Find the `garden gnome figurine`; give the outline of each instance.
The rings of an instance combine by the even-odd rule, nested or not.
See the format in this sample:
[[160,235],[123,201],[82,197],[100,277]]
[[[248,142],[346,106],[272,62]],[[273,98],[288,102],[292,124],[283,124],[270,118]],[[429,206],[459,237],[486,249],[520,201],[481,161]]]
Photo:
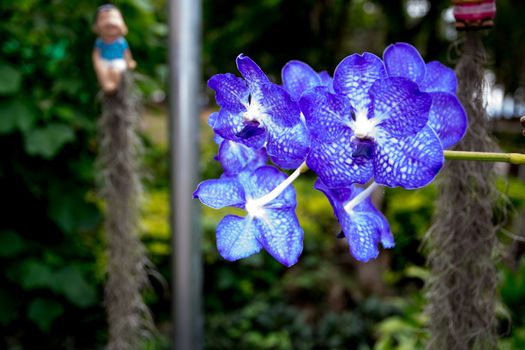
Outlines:
[[103,91],[107,94],[115,92],[120,84],[122,73],[128,69],[135,69],[136,63],[133,59],[127,42],[124,37],[127,33],[127,28],[121,13],[114,5],[107,4],[99,7],[97,11],[93,31],[98,34],[94,47],[92,56],[94,68],[99,82]]

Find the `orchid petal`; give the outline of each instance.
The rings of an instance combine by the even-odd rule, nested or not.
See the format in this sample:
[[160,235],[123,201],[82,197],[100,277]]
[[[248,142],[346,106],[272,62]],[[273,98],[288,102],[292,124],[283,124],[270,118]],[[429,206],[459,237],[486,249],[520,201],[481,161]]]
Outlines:
[[294,265],[298,260],[303,248],[303,240],[304,232],[300,226],[293,208],[285,208],[281,209],[273,209],[265,210],[265,216],[260,218],[255,216],[254,223],[258,229],[258,234],[257,238],[266,251],[280,263],[288,267]]
[[245,169],[250,164],[260,156],[260,152],[254,150],[242,144],[227,140],[225,140],[219,147],[218,159],[224,170],[225,176],[235,176]]
[[457,84],[457,80],[456,75],[453,69],[449,68],[437,61],[433,61],[426,64],[426,74],[424,80],[421,82],[420,87],[421,90],[427,92],[448,92],[452,94],[456,94]]
[[270,82],[265,74],[257,64],[251,59],[247,56],[240,54],[236,60],[237,67],[242,76],[244,77],[249,85],[253,87],[256,86],[270,83]]
[[[263,166],[256,169],[255,172],[245,179],[241,180],[246,192],[246,196],[247,200],[260,198],[269,193],[287,178],[286,174],[281,172],[273,166]],[[265,208],[291,208],[296,206],[296,202],[295,191],[293,187],[289,186],[275,199],[265,205]]]
[[266,131],[262,128],[262,132],[251,137],[245,138],[239,137],[246,124],[242,114],[231,113],[225,109],[221,109],[215,121],[213,129],[217,134],[225,139],[234,141],[255,149],[258,149],[262,147],[266,141],[267,135]]
[[332,143],[312,140],[310,152],[307,158],[307,164],[309,168],[313,170],[326,185],[330,187],[347,187],[354,183],[366,183],[372,176],[372,162],[364,157],[352,157],[357,145],[351,142],[352,131],[348,128],[345,134],[344,132],[338,139],[334,139]]
[[[297,102],[293,101],[289,93],[281,87],[274,84],[268,84],[261,86],[260,95],[258,98],[258,102],[262,107],[266,115],[265,119],[261,120],[262,124],[268,127],[289,127],[293,126],[300,121],[300,111]],[[270,119],[272,124],[266,123],[266,119]]]
[[378,128],[385,130],[393,137],[402,137],[415,134],[428,123],[428,114],[432,100],[430,95],[419,91],[417,84],[405,78],[389,78],[377,82],[370,88],[370,96],[372,100],[370,116],[378,120]]
[[248,102],[249,90],[244,80],[230,73],[224,74],[217,74],[208,80],[208,86],[216,91],[216,99],[217,103],[220,107],[225,108],[232,113],[239,113],[246,110],[245,106]]
[[332,206],[344,233],[349,242],[351,253],[358,260],[363,261],[367,261],[378,256],[378,243],[380,240],[384,248],[390,248],[394,246],[393,238],[388,223],[384,217],[373,205],[370,198],[366,198],[349,212],[345,211],[344,205],[359,194],[364,189],[354,186],[343,188],[329,188],[321,181],[317,179],[314,188],[324,193],[329,200]]
[[266,149],[273,162],[281,168],[284,169],[295,169],[304,161],[308,153],[310,144],[308,131],[303,122],[298,122],[295,126],[286,128],[269,128],[268,141]]
[[227,260],[233,261],[247,257],[259,252],[262,248],[262,246],[256,238],[257,233],[257,229],[253,222],[253,219],[247,219],[232,215],[227,215],[221,220],[217,226],[216,233],[217,247],[221,256]]
[[351,253],[359,261],[365,262],[375,258],[379,255],[378,243],[381,237],[381,231],[383,228],[383,224],[376,215],[366,212],[357,212],[353,211],[348,215],[344,216],[344,219],[340,223],[343,231],[348,241]]
[[385,67],[390,77],[402,77],[407,78],[419,84],[422,82],[425,76],[426,68],[425,62],[416,48],[409,44],[405,43],[395,43],[397,44],[392,44],[385,49],[383,56]]
[[299,100],[303,92],[311,88],[322,85],[321,77],[307,64],[300,61],[294,60],[289,62],[282,68],[282,78],[283,84],[294,100]]
[[428,125],[435,131],[441,142],[444,149],[450,148],[462,139],[467,129],[467,116],[465,111],[456,96],[448,93],[438,92],[431,93],[432,99],[432,105],[429,114],[429,118]]
[[340,138],[343,133],[348,129],[353,122],[351,119],[351,109],[349,101],[346,97],[329,93],[326,87],[319,87],[311,90],[303,95],[299,102],[299,105],[305,117],[305,120],[312,138],[316,138],[319,141],[330,141]]
[[241,184],[236,179],[226,178],[222,178],[220,179],[212,179],[201,182],[193,194],[193,198],[197,198],[204,204],[215,209],[219,209],[228,206],[233,206],[242,207],[246,201],[245,192]]
[[352,107],[356,110],[363,110],[367,108],[370,102],[368,91],[376,80],[386,78],[386,73],[384,65],[380,58],[370,53],[365,52],[361,55],[357,54],[350,55],[341,61],[334,72],[333,85],[335,92],[347,96],[350,100]]
[[322,86],[324,86],[328,87],[330,93],[335,93],[333,87],[333,79],[327,71],[322,71],[318,73],[319,77],[320,78],[322,82]]
[[425,126],[420,132],[413,136],[402,139],[390,136],[382,135],[376,139],[377,144],[376,153],[374,160],[374,178],[377,183],[391,187],[400,186],[406,189],[413,189],[423,187],[433,180],[443,165],[444,160],[442,146],[436,134],[429,126]]

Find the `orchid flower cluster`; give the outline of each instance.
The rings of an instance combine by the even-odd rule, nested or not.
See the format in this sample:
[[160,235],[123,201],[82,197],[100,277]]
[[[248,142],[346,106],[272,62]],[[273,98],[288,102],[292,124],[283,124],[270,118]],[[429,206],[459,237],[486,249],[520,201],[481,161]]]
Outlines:
[[[400,187],[412,190],[431,183],[444,164],[443,150],[456,144],[464,135],[467,125],[466,114],[455,94],[457,83],[454,71],[436,61],[425,63],[418,51],[408,43],[395,43],[386,48],[382,59],[371,53],[353,54],[343,59],[334,71],[333,78],[326,72],[318,73],[302,61],[289,61],[282,70],[282,86],[272,83],[257,64],[247,56],[239,55],[236,61],[241,77],[228,73],[215,75],[207,83],[214,90],[220,110],[210,115],[208,124],[213,128],[219,148],[217,159],[225,170],[220,178],[201,182],[193,195],[204,204],[215,209],[231,206],[246,210],[246,216],[226,215],[216,227],[217,250],[225,259],[233,261],[250,256],[264,249],[282,265],[291,266],[297,262],[302,251],[304,233],[295,214],[297,202],[292,182],[309,167],[318,177],[314,188],[324,193],[332,206],[353,255],[357,260],[366,261],[377,257],[379,241],[384,248],[394,247],[394,240],[386,218],[373,205],[369,196],[377,186]],[[281,171],[295,169],[289,177]]]

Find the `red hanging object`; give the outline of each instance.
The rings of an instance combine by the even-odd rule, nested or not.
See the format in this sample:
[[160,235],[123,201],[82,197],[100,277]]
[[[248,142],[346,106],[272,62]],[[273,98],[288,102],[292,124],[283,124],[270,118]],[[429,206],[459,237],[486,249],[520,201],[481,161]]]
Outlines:
[[454,7],[453,8],[453,12],[455,19],[455,27],[459,30],[468,30],[489,28],[493,26],[496,12],[496,5],[495,0],[453,0]]

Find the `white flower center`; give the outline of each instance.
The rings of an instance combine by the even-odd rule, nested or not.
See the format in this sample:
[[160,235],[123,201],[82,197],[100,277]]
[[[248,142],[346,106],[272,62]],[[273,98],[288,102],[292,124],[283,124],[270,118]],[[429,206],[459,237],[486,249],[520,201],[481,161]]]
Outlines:
[[255,199],[251,199],[247,201],[245,205],[246,210],[250,216],[254,217],[261,218],[265,217],[265,210],[259,201]]
[[252,102],[247,106],[246,107],[247,109],[245,113],[244,111],[243,118],[247,121],[255,121],[259,122],[264,118],[264,114],[261,106],[257,103],[252,100]]
[[362,139],[369,138],[373,138],[375,133],[375,128],[376,124],[373,118],[368,120],[367,114],[367,110],[359,110],[356,114],[356,118],[354,124],[354,134],[356,138]]

